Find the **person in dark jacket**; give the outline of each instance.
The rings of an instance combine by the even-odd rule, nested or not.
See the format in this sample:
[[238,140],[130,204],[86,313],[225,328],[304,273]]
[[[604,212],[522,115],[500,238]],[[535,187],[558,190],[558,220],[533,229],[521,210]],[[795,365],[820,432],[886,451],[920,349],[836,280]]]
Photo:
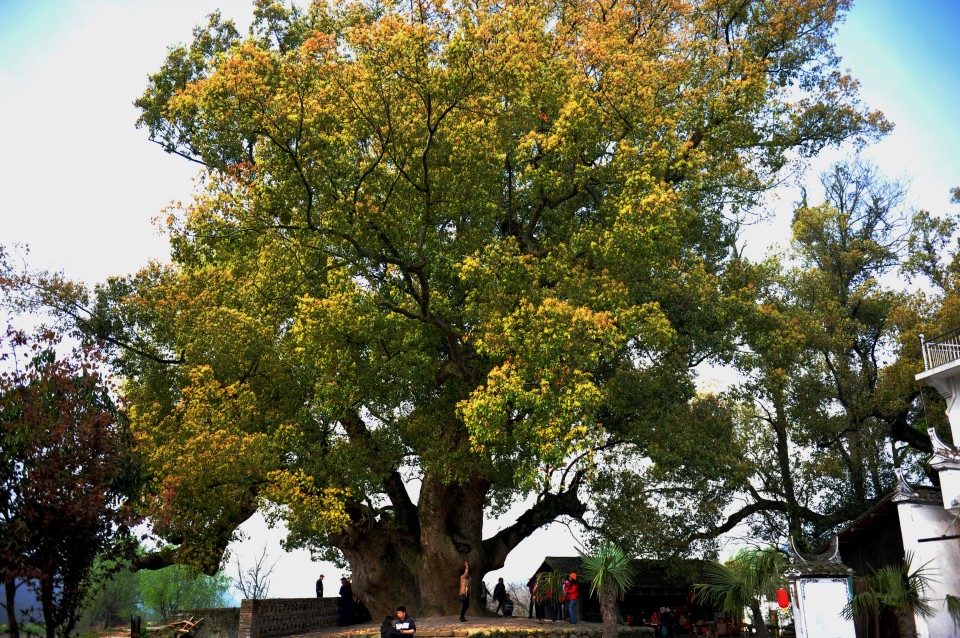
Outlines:
[[345,626],[351,624],[352,612],[352,604],[353,600],[352,587],[349,581],[346,577],[342,577],[339,593],[340,598],[339,602],[338,625]]
[[393,619],[391,616],[387,615],[380,627],[380,634],[381,638],[398,638],[400,634],[393,625]]
[[394,628],[402,635],[411,636],[415,634],[417,629],[414,619],[407,614],[406,608],[401,605],[396,609],[397,620]]
[[665,621],[668,638],[676,638],[677,617],[672,608],[667,608],[665,616]]
[[323,583],[324,575],[320,574],[318,579],[317,579],[315,588],[316,590],[316,598],[322,598],[324,594],[324,587]]
[[495,586],[493,593],[493,598],[497,603],[495,611],[495,614],[500,612],[502,607],[504,606],[507,600],[507,596],[504,582],[501,576]]

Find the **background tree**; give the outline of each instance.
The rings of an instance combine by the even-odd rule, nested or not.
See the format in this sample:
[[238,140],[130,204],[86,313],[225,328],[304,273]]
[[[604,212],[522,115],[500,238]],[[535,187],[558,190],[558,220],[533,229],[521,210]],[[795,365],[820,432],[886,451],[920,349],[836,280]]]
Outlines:
[[[58,336],[48,331],[32,338],[9,328],[0,340],[0,478],[0,557],[9,608],[13,598],[11,583],[17,579],[35,591],[40,603],[48,637],[70,633],[91,578],[95,557],[108,550],[119,551],[126,547],[125,525],[130,522],[123,506],[138,484],[127,431],[97,370],[99,363],[97,351],[86,349],[69,358],[57,355]],[[10,615],[11,634],[16,632],[16,619]]]
[[138,574],[130,569],[129,560],[113,561],[100,557],[93,567],[94,574],[93,584],[84,603],[81,621],[91,628],[96,624],[100,625],[103,629],[125,623],[130,615],[140,612],[141,596]]
[[[203,167],[203,185],[192,203],[168,215],[173,263],[107,282],[91,293],[55,278],[13,281],[12,286],[55,309],[88,336],[112,344],[151,482],[146,507],[155,531],[174,547],[140,561],[155,567],[175,560],[214,571],[237,526],[264,503],[288,524],[288,543],[343,556],[351,565],[355,591],[370,606],[384,607],[402,597],[418,613],[454,613],[446,583],[466,559],[482,574],[501,567],[508,552],[536,528],[560,517],[584,519],[587,483],[632,487],[623,474],[601,481],[611,458],[615,469],[649,467],[633,500],[653,499],[664,530],[688,519],[674,510],[696,495],[727,495],[738,472],[732,453],[705,455],[695,442],[719,435],[718,449],[731,450],[731,424],[713,400],[694,401],[693,366],[732,357],[731,325],[754,296],[733,245],[737,222],[794,158],[846,140],[871,138],[887,128],[886,120],[859,105],[855,81],[838,73],[829,38],[846,3],[822,0],[801,3],[676,1],[654,9],[642,3],[547,2],[417,2],[314,4],[307,10],[259,1],[248,38],[215,15],[189,45],[174,48],[137,103],[152,140]],[[515,523],[483,539],[483,518],[525,498],[532,505]],[[723,512],[707,507],[695,521],[709,538]]]
[[158,570],[144,570],[137,572],[143,607],[148,618],[152,620],[166,621],[171,613],[184,609],[225,607],[226,596],[231,586],[231,581],[223,572],[210,577],[194,568],[175,565]]
[[947,428],[941,409],[930,407],[940,404],[933,391],[922,397],[923,388],[912,377],[922,366],[919,335],[937,323],[926,292],[905,289],[902,283],[918,256],[917,247],[907,239],[929,225],[922,213],[909,218],[902,208],[904,186],[884,179],[874,167],[854,162],[837,164],[821,176],[826,200],[816,207],[803,200],[795,211],[793,251],[754,266],[753,279],[757,287],[756,303],[742,315],[741,332],[744,342],[734,361],[745,380],[724,395],[743,471],[729,482],[742,504],[728,512],[722,530],[748,523],[751,537],[779,544],[790,535],[798,542],[822,542],[832,530],[859,515],[892,486],[894,468],[902,467],[915,476],[921,475],[923,454],[930,449],[929,427]]
[[267,598],[269,593],[270,577],[277,561],[267,565],[267,550],[265,545],[260,555],[245,570],[238,557],[235,563],[237,576],[234,583],[244,599],[253,600]]

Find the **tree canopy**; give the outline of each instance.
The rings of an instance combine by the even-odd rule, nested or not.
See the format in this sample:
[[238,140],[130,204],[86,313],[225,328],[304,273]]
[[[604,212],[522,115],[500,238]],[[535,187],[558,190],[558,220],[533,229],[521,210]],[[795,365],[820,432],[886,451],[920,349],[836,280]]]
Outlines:
[[[289,544],[343,555],[352,565],[355,591],[371,605],[405,599],[415,610],[453,612],[445,585],[465,559],[489,572],[531,531],[562,516],[583,519],[589,502],[614,518],[626,492],[643,517],[716,531],[724,498],[743,485],[734,418],[723,398],[696,395],[692,369],[701,362],[729,363],[738,349],[734,329],[754,310],[761,270],[741,260],[734,244],[739,221],[792,162],[836,143],[874,139],[890,125],[859,102],[856,81],[838,71],[830,39],[847,1],[673,0],[666,2],[318,2],[305,9],[260,0],[249,36],[216,14],[185,46],[174,47],[137,104],[152,141],[202,167],[202,182],[192,202],[167,212],[172,262],[108,281],[90,292],[52,277],[30,292],[113,350],[134,432],[150,477],[145,506],[156,532],[176,546],[154,565],[173,560],[213,570],[238,525],[262,504],[287,523]],[[532,505],[515,523],[483,539],[483,517],[525,498]],[[694,519],[655,509],[701,498]]]

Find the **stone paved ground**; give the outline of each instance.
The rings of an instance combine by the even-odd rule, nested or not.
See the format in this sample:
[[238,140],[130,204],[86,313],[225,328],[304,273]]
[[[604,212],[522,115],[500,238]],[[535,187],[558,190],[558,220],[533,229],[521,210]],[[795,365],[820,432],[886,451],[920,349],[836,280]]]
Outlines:
[[[478,617],[468,617],[468,622],[460,623],[456,615],[450,616],[417,619],[417,638],[449,637],[462,638],[475,634],[481,634],[496,630],[511,630],[540,631],[545,634],[544,638],[562,635],[568,637],[581,631],[602,631],[602,624],[581,621],[576,627],[565,621],[538,623],[534,620],[521,617],[504,617],[500,616]],[[348,627],[328,627],[312,632],[284,637],[287,638],[358,638],[362,636],[379,635],[380,622],[357,623]],[[97,638],[130,638],[129,629],[119,628],[106,632]]]
[[[452,631],[457,636],[468,636],[473,633],[481,633],[496,629],[510,630],[512,629],[539,630],[550,634],[554,630],[570,633],[574,626],[565,621],[538,623],[534,620],[523,617],[504,617],[500,616],[472,617],[467,614],[467,622],[460,622],[456,615],[421,619],[415,618],[418,630],[416,635],[420,638],[427,638],[438,635],[450,636]],[[317,631],[287,638],[316,638],[338,636],[348,637],[353,636],[367,636],[371,634],[378,634],[382,618],[375,622],[364,623],[345,627],[329,627]],[[581,621],[576,627],[583,629],[601,629],[601,624]]]

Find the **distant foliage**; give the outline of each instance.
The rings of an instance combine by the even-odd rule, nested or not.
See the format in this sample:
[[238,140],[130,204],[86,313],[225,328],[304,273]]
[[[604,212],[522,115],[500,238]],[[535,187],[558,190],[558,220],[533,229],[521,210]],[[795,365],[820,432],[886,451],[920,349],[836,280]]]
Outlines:
[[224,572],[211,577],[192,568],[173,566],[158,570],[131,571],[129,560],[119,565],[110,565],[108,561],[100,561],[97,567],[108,573],[91,592],[83,611],[83,627],[127,625],[131,614],[139,614],[148,620],[163,621],[172,613],[182,609],[223,607],[229,603],[228,594],[233,582]]
[[174,565],[157,571],[138,571],[144,612],[147,618],[153,620],[166,620],[171,613],[183,609],[224,607],[227,602],[227,595],[232,585],[231,581],[223,572],[210,577],[193,568]]

